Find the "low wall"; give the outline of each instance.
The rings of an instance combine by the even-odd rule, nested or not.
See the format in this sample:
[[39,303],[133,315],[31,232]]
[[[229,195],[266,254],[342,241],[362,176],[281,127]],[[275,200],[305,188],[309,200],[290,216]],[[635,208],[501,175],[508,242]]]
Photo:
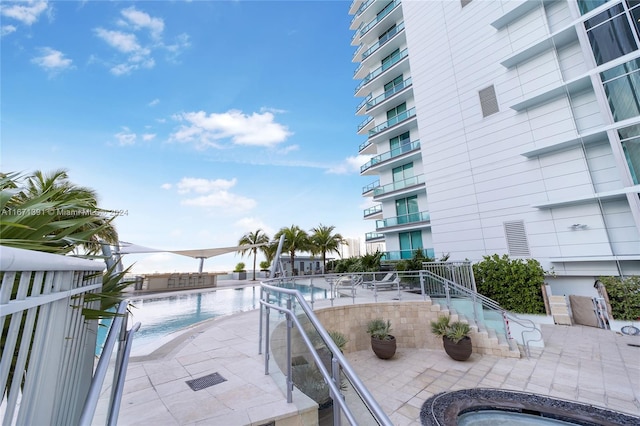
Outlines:
[[217,274],[201,273],[173,273],[171,274],[159,274],[145,275],[143,279],[143,290],[152,291],[157,291],[180,290],[202,288],[217,287]]

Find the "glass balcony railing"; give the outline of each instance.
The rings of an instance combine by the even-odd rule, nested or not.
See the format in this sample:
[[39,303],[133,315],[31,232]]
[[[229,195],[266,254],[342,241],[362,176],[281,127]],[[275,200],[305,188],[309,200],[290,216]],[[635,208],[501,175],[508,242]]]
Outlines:
[[[411,76],[405,80],[399,84],[394,86],[393,88],[386,91],[382,94],[372,99],[370,95],[366,100],[365,98],[367,110],[382,102],[397,93],[412,85],[412,81]],[[361,108],[359,106],[358,110]]]
[[[417,249],[413,248],[415,249],[392,251],[387,251],[383,252],[382,260],[391,260],[412,259],[413,255]],[[422,249],[424,256],[431,258],[435,258],[435,250],[432,248],[423,249]]]
[[364,217],[366,217],[374,214],[379,213],[382,211],[382,205],[380,204],[377,205],[364,210]]
[[367,141],[366,141],[359,145],[359,152],[361,152],[367,147],[372,144],[368,139]]
[[384,19],[393,10],[402,2],[399,0],[395,0],[390,3],[380,12],[378,14],[375,19],[374,19],[360,29],[360,36],[362,37],[378,23]]
[[367,241],[384,238],[384,234],[380,233],[372,232],[370,232],[365,234],[365,240]]
[[375,189],[376,187],[377,189],[380,185],[380,181],[378,180],[377,180],[364,187],[362,192],[363,194]]
[[380,186],[378,180],[378,186],[372,189],[374,191],[373,195],[377,196],[399,190],[413,186],[424,183],[424,175],[419,175],[413,177],[391,183],[386,185]]
[[373,116],[369,116],[368,118],[363,121],[363,122],[358,125],[357,132],[358,132],[373,120]]
[[356,89],[356,92],[360,90],[360,88],[368,83],[402,60],[408,56],[408,49],[404,49],[404,50],[394,58],[388,62],[377,68],[371,72],[366,76],[363,79]]
[[387,33],[374,44],[367,49],[362,55],[362,62],[369,56],[385,44],[405,28],[404,22],[399,23],[393,30]]
[[356,108],[356,113],[362,108],[370,101],[372,97],[370,93]]
[[388,227],[401,225],[422,222],[426,222],[430,221],[430,216],[428,211],[422,212],[412,213],[404,215],[393,217],[388,218],[376,221],[376,229],[380,229]]
[[416,140],[405,144],[397,148],[391,150],[384,153],[371,158],[368,162],[361,166],[360,172],[362,173],[372,167],[387,160],[397,157],[403,154],[414,150],[420,148],[420,141]]
[[375,2],[375,0],[369,0],[361,4],[357,11],[355,12],[351,22],[355,21],[367,8]]
[[415,116],[415,107],[400,114],[375,127],[368,132],[369,137],[373,136],[378,133],[401,122],[406,120],[414,116]]

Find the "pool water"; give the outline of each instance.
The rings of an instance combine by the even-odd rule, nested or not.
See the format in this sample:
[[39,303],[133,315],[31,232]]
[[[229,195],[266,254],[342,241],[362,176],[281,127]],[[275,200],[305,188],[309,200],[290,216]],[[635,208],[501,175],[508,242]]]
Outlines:
[[[173,338],[179,332],[202,321],[225,315],[248,311],[259,308],[260,286],[251,286],[242,288],[224,289],[195,293],[186,293],[131,299],[129,327],[137,322],[142,323],[139,331],[135,333],[132,350],[132,356],[150,352]],[[108,327],[99,327],[97,355],[99,354],[106,338]],[[325,289],[313,288],[313,299],[319,299],[328,297]],[[311,299],[309,286],[295,286],[307,300]]]
[[549,426],[559,426],[576,425],[575,423],[571,423],[547,417],[516,412],[510,412],[498,410],[480,410],[463,414],[458,417],[458,426]]

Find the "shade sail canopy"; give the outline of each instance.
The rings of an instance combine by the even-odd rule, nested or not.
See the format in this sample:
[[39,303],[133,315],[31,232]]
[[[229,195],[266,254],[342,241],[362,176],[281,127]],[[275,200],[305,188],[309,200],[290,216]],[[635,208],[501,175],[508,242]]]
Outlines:
[[154,253],[163,252],[176,254],[190,257],[198,259],[204,259],[228,253],[251,249],[266,245],[267,244],[258,244],[227,247],[202,249],[184,250],[171,250],[155,249],[121,241],[120,246],[119,254],[133,254]]

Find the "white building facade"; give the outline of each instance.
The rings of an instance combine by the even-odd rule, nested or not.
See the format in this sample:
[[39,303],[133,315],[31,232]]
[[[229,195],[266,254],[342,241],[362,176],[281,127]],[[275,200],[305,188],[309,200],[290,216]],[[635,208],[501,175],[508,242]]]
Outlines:
[[507,254],[514,258],[535,258],[556,277],[548,280],[558,294],[566,287],[582,287],[601,275],[640,275],[640,4],[637,0],[583,1],[567,0],[355,1],[350,8],[353,19],[357,87],[356,96],[364,98],[356,113],[364,118],[357,132],[366,137],[358,152],[373,156],[361,169],[361,174],[378,178],[363,189],[363,196],[373,198],[374,206],[364,212],[365,219],[375,219],[375,231],[367,235],[367,241],[385,241],[388,259],[409,257],[416,248],[436,258],[449,253],[451,260],[481,260],[484,255]]

